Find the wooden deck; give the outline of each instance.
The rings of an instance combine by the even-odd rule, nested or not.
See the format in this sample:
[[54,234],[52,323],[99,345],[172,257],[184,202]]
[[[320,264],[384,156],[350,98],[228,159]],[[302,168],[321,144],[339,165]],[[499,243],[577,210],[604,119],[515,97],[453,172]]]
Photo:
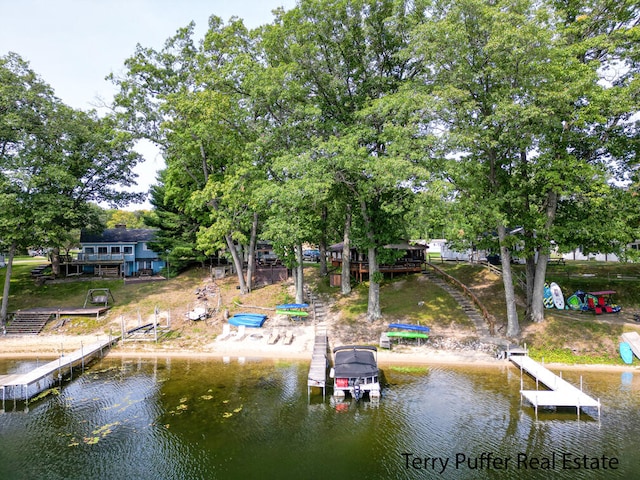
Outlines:
[[316,331],[311,363],[308,376],[308,395],[310,395],[311,387],[318,387],[322,389],[324,398],[326,391],[326,378],[328,362],[327,361],[327,351],[328,343],[326,329],[323,327],[318,327]]
[[549,370],[526,355],[510,355],[509,360],[521,369],[521,376],[524,371],[536,380],[536,388],[541,383],[551,390],[525,390],[521,387],[521,396],[534,406],[537,417],[538,407],[575,407],[578,414],[579,415],[582,408],[597,408],[599,418],[601,405],[599,400],[594,399],[582,391]]
[[110,337],[104,340],[87,345],[67,355],[63,355],[58,359],[35,368],[29,372],[22,374],[0,376],[0,386],[3,409],[5,400],[21,400],[26,401],[59,382],[66,373],[73,374],[73,368],[80,366],[84,368],[85,364],[97,356],[101,356],[103,351],[119,341],[119,337]]
[[79,308],[71,307],[37,307],[19,310],[18,312],[23,313],[44,314],[55,315],[57,320],[61,315],[96,316],[97,319],[102,314],[109,310],[110,307],[106,306],[100,307]]

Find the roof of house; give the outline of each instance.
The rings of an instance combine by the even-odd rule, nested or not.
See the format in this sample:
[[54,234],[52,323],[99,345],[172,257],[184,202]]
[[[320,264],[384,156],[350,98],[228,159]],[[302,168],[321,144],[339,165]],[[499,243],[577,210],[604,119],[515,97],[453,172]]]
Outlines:
[[106,229],[101,233],[98,234],[82,231],[80,238],[80,243],[132,243],[153,241],[157,230],[151,229],[137,229],[115,228],[113,229]]

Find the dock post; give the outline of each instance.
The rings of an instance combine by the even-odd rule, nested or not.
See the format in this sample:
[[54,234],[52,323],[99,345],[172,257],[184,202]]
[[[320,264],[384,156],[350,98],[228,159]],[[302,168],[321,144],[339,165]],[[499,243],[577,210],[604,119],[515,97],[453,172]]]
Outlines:
[[83,374],[84,372],[84,366],[85,368],[84,359],[83,347],[83,343],[81,340],[81,357],[82,367],[81,367]]

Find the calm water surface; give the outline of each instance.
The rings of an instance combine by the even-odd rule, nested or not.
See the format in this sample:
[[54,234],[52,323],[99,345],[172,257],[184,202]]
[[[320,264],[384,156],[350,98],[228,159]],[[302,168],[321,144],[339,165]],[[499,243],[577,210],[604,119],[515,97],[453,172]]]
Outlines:
[[[337,406],[317,393],[307,397],[306,379],[308,363],[300,362],[191,360],[181,359],[119,359],[106,357],[61,389],[60,393],[27,405],[6,401],[0,414],[0,479],[264,479],[368,478],[409,479],[436,478],[458,479],[503,478],[640,478],[640,373],[564,372],[564,378],[578,385],[582,374],[585,391],[603,402],[601,419],[582,414],[578,420],[575,411],[539,412],[537,420],[531,407],[519,404],[520,374],[514,367],[482,368],[423,367],[405,369],[382,365],[385,381],[382,399],[377,406],[367,402]],[[0,374],[28,369],[34,363],[0,361]],[[531,381],[525,378],[525,388],[535,388]]]

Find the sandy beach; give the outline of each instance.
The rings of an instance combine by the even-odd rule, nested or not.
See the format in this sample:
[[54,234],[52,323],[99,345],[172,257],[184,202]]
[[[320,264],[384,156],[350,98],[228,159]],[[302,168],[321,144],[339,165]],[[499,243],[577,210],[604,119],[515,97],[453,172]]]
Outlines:
[[[314,332],[313,327],[295,327],[292,344],[286,345],[281,337],[275,344],[268,344],[269,330],[247,330],[247,335],[239,340],[232,336],[223,340],[216,340],[204,345],[187,347],[171,342],[129,342],[121,343],[109,350],[108,356],[122,358],[130,357],[145,358],[163,357],[186,358],[265,358],[277,360],[310,360],[313,348]],[[426,345],[394,345],[391,350],[380,349],[378,355],[379,364],[408,365],[463,365],[503,367],[509,363],[482,351],[437,349]],[[106,335],[58,335],[51,334],[34,336],[0,336],[0,358],[14,359],[21,358],[55,358],[101,340],[106,339]],[[545,364],[551,368],[608,371],[634,371],[640,367],[608,365],[581,365]]]

